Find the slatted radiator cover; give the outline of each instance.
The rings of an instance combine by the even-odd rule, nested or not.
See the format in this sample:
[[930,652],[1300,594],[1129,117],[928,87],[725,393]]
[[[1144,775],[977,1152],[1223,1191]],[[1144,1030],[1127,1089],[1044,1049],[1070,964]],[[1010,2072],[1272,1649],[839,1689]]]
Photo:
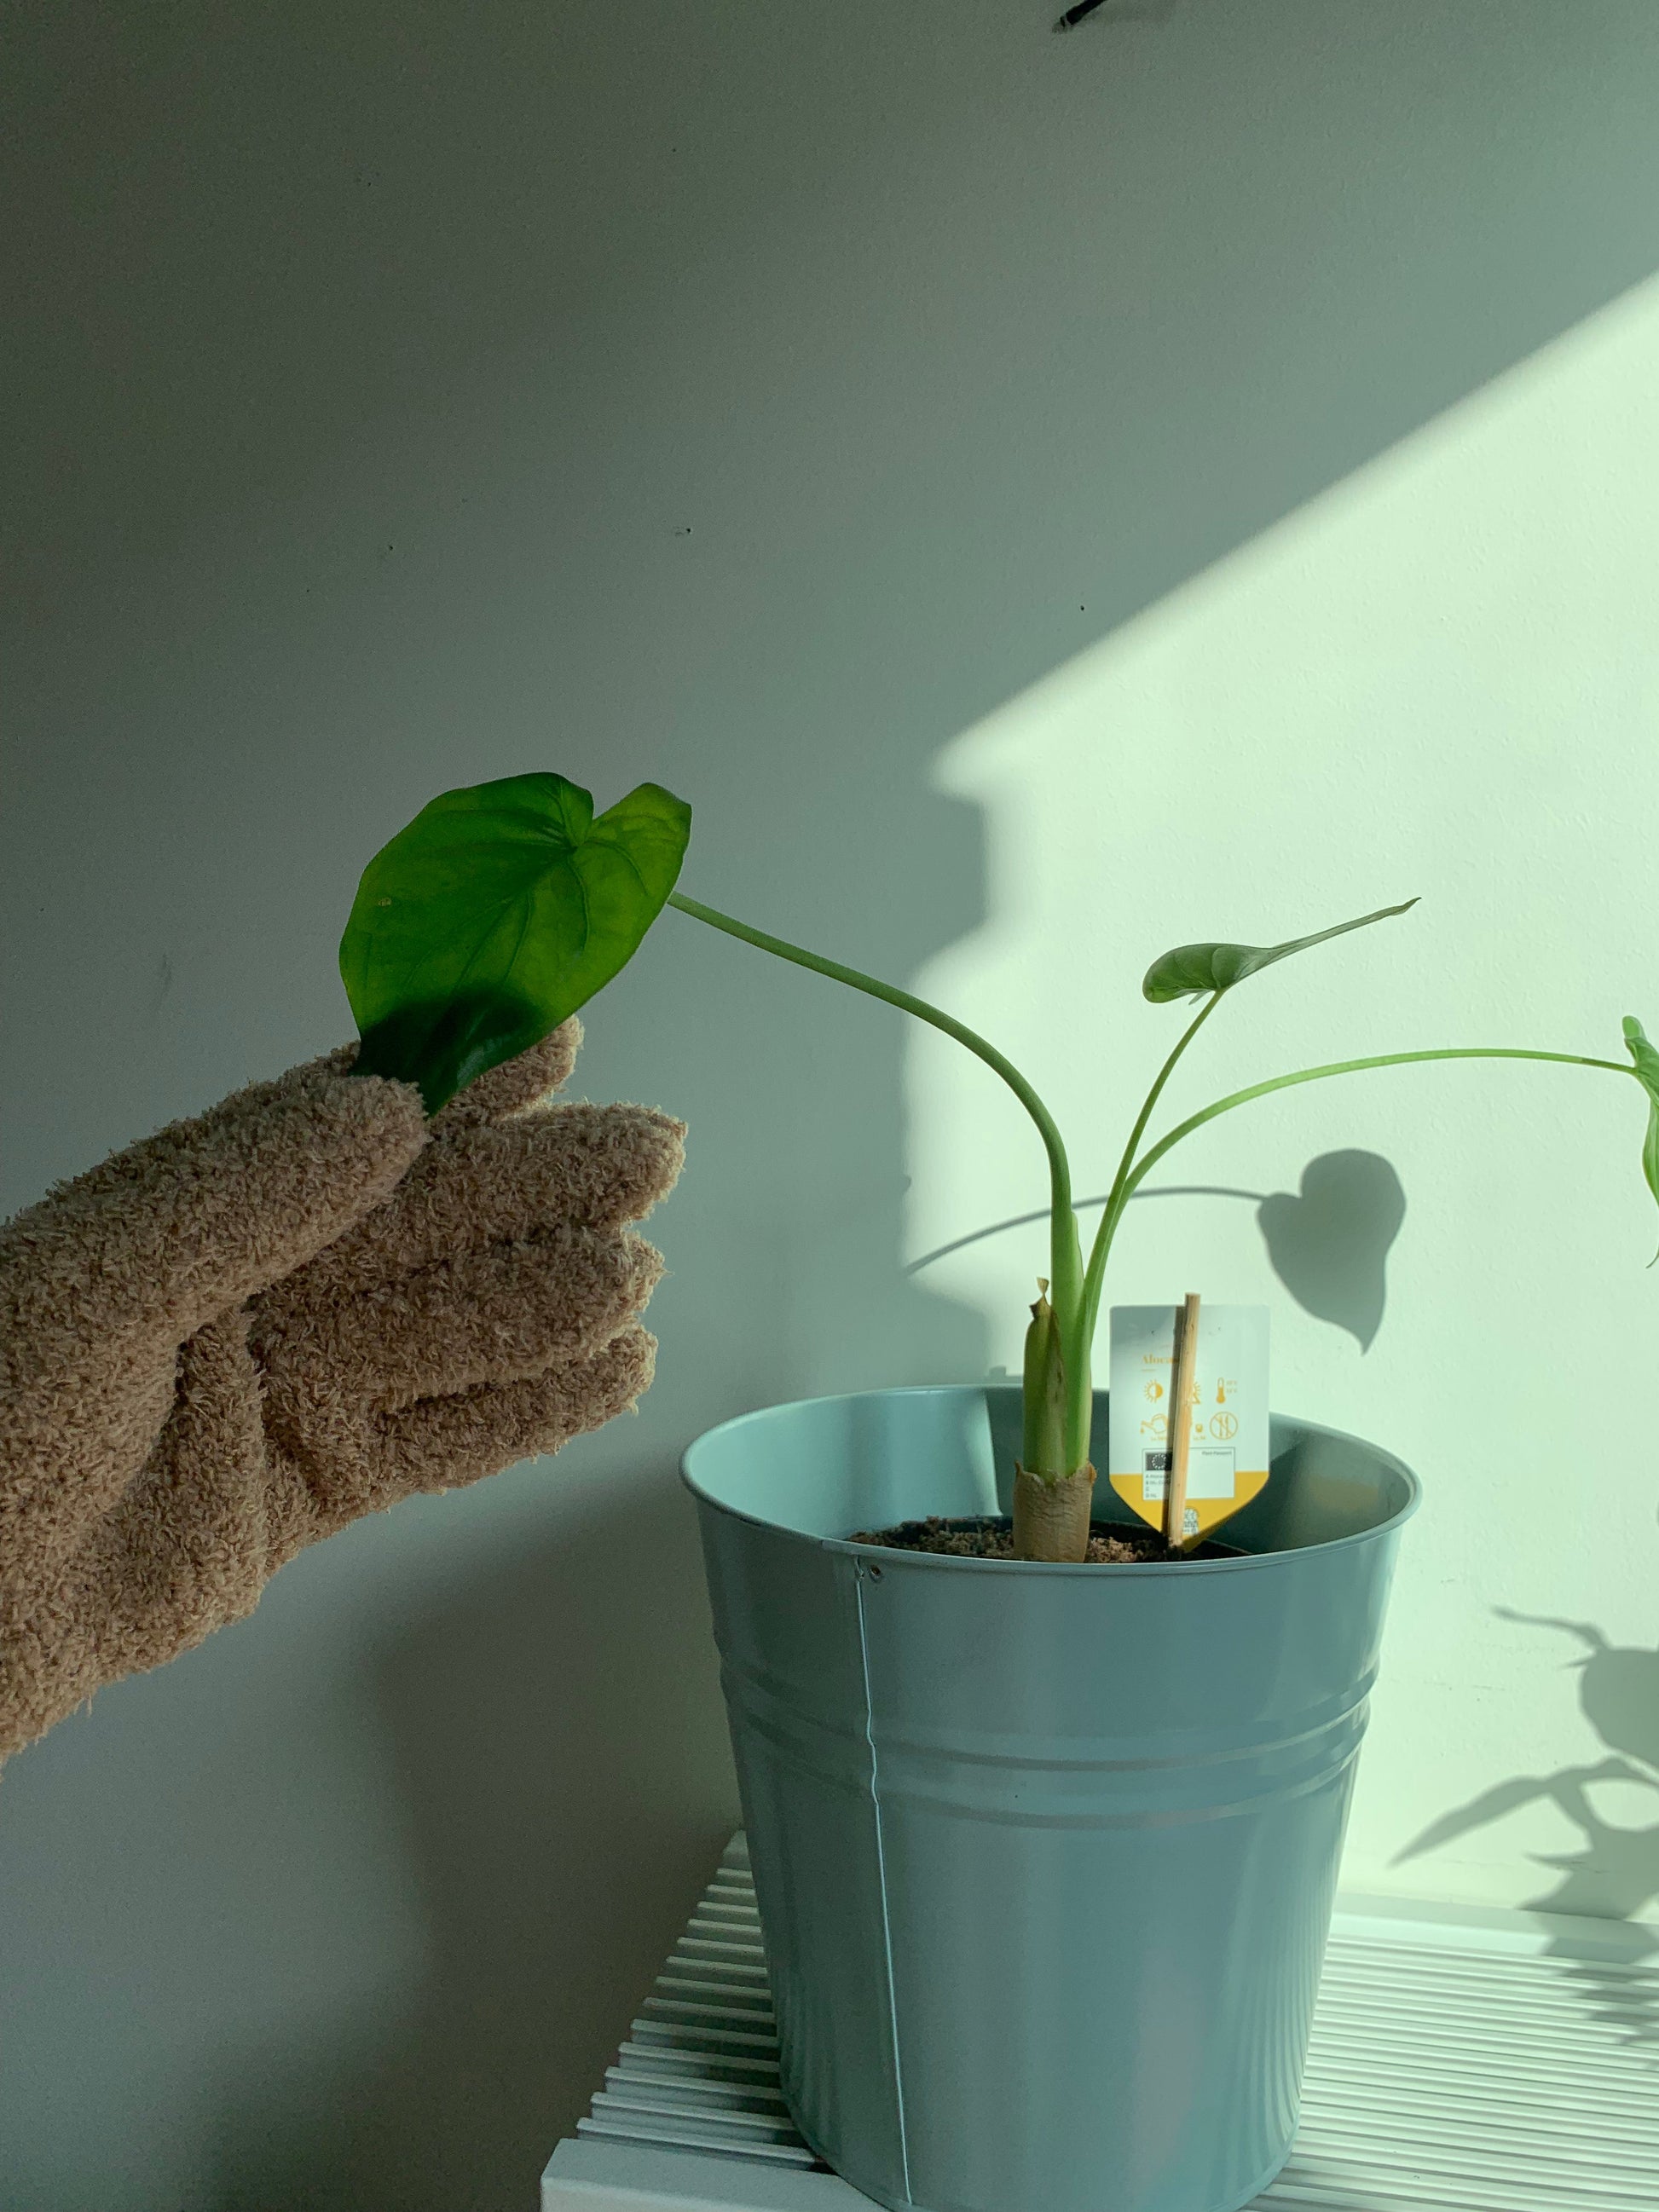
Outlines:
[[[1269,2212],[1659,2212],[1659,1929],[1539,1915],[1352,1900],[1336,1912],[1314,2023],[1300,2129],[1291,2163],[1255,2203]],[[574,2137],[559,2144],[542,2180],[542,2212],[869,2212],[870,2201],[823,2166],[796,2134],[780,2093],[775,2033],[746,1851],[734,1838]]]

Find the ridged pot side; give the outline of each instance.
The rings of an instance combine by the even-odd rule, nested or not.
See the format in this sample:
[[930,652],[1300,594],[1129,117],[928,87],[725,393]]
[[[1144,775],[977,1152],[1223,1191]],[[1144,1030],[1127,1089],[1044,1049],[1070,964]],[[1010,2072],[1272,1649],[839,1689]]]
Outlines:
[[1300,1424],[1276,1424],[1273,1481],[1233,1530],[1255,1555],[1171,1568],[1043,1566],[873,1550],[845,1542],[847,1531],[921,1513],[991,1510],[1009,1393],[944,1390],[875,1393],[771,1409],[711,1432],[686,1457],[698,1499],[727,1701],[779,2022],[786,2091],[800,2130],[852,2184],[885,2203],[939,2212],[1220,2212],[1248,2203],[1289,2154],[1314,1995],[1397,1534],[1417,1499],[1410,1473],[1370,1446]]

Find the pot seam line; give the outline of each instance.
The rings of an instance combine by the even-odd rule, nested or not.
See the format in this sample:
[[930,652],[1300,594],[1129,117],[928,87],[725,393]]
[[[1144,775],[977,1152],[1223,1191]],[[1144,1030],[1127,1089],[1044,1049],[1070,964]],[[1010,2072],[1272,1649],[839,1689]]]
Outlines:
[[873,1730],[873,1715],[865,1611],[865,1577],[860,1566],[854,1565],[854,1583],[862,1680],[865,1700],[865,1733],[869,1752],[869,1784],[873,1814],[878,1877],[880,1894],[882,1936],[885,1969],[901,2166],[906,2202],[914,2206],[908,2151],[908,2139],[898,2025],[878,1756]]

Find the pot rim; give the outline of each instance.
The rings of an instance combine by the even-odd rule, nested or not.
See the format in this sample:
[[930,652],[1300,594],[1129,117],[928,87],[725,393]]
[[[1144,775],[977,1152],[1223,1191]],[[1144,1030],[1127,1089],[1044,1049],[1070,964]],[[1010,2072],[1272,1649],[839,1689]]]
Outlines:
[[[1008,1385],[968,1383],[891,1386],[778,1402],[732,1416],[700,1434],[682,1453],[678,1467],[683,1484],[700,1503],[730,1517],[798,1543],[846,1555],[884,1574],[899,1569],[1048,1577],[1092,1577],[1106,1583],[1127,1577],[1169,1579],[1172,1570],[1169,1562],[1113,1562],[1108,1574],[1098,1562],[1053,1562],[987,1559],[902,1550],[855,1542],[849,1539],[814,1534],[731,1504],[711,1492],[692,1474],[690,1462],[700,1447],[739,1425],[805,1407],[884,1397],[976,1395]],[[1180,1563],[1180,1578],[1262,1570],[1280,1562],[1328,1554],[1395,1535],[1417,1511],[1422,1501],[1422,1482],[1403,1460],[1368,1439],[1296,1415],[1270,1413],[1270,1420],[1285,1421],[1304,1434],[1334,1437],[1372,1453],[1404,1481],[1407,1496],[1396,1510],[1369,1528],[1304,1545],[1208,1560],[1192,1559]]]

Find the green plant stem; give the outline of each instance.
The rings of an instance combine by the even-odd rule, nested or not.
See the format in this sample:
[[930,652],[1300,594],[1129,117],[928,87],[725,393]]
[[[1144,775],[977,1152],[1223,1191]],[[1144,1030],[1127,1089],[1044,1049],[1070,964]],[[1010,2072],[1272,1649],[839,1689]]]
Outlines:
[[1107,1261],[1116,1225],[1127,1199],[1127,1182],[1138,1147],[1158,1101],[1178,1061],[1224,994],[1218,989],[1211,995],[1175,1045],[1152,1085],[1128,1138],[1108,1194],[1093,1243],[1084,1281],[1082,1322],[1087,1344],[1092,1346]]
[[1503,1059],[1548,1062],[1601,1069],[1634,1078],[1634,1069],[1601,1058],[1527,1048],[1449,1048],[1384,1054],[1324,1065],[1267,1080],[1229,1095],[1183,1121],[1158,1140],[1136,1164],[1122,1188],[1124,1204],[1154,1166],[1179,1142],[1221,1115],[1258,1098],[1294,1086],[1344,1074],[1389,1066],[1437,1060]]
[[1066,1444],[1068,1455],[1081,1447],[1073,1467],[1086,1461],[1092,1402],[1089,1338],[1083,1334],[1083,1269],[1080,1243],[1073,1206],[1069,1162],[1057,1125],[1034,1088],[1009,1060],[973,1030],[916,995],[753,927],[675,890],[666,903],[750,945],[871,995],[931,1024],[965,1047],[993,1069],[1012,1090],[1038,1129],[1048,1157],[1051,1184],[1051,1298],[1060,1337],[1066,1388]]

